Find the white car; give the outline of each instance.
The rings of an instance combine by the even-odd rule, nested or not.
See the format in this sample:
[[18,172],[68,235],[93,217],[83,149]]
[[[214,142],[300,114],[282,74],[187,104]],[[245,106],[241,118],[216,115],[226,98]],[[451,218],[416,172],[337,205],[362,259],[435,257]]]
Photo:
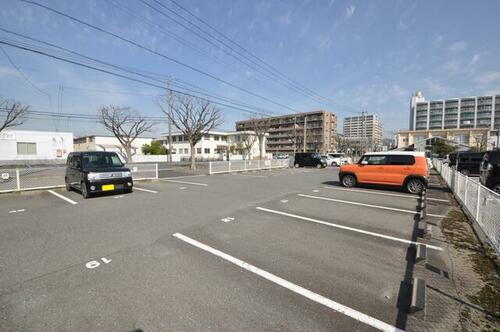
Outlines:
[[351,158],[347,157],[344,153],[328,153],[327,155],[330,159],[328,160],[327,158],[327,162],[329,166],[340,166],[346,164],[351,164],[352,162]]

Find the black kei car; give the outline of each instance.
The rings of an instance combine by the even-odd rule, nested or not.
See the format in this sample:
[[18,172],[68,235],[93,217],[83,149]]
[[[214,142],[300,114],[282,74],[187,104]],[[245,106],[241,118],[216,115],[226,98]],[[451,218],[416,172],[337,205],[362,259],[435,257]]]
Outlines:
[[128,193],[132,192],[133,188],[133,182],[130,169],[125,167],[119,157],[115,152],[96,151],[91,151],[87,152],[73,152],[68,155],[66,166],[65,181],[67,191],[74,189],[79,190],[84,198],[88,198],[91,194],[103,192],[120,191]]
[[458,171],[467,176],[474,175],[476,176],[480,174],[480,166],[484,156],[484,152],[456,152],[458,153],[453,153],[449,155],[449,163],[451,167],[456,167]]
[[322,156],[318,153],[311,152],[308,152],[304,153],[295,153],[294,161],[294,165],[296,168],[301,167],[309,166],[312,167],[323,168],[327,167],[327,163],[325,159],[321,157]]
[[480,183],[497,193],[500,194],[500,150],[496,151],[490,151],[486,152],[484,156],[481,164],[480,173]]

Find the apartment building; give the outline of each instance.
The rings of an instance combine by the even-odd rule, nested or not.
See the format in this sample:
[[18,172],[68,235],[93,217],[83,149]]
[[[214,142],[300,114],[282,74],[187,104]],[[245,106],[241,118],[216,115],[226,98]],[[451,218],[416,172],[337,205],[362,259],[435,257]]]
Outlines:
[[440,100],[426,101],[421,92],[417,92],[411,99],[410,108],[410,130],[433,130],[440,129],[442,130],[476,128],[483,128],[493,130],[500,127],[500,95],[478,96],[455,98]]
[[266,150],[269,153],[291,153],[304,151],[325,153],[335,151],[336,147],[337,123],[337,118],[335,114],[328,111],[321,110],[317,111],[270,117],[257,120],[248,120],[236,122],[236,131],[241,131],[254,130],[256,121],[262,121],[267,122],[268,130],[269,135],[267,139]]
[[[210,131],[204,135],[202,139],[195,145],[195,157],[201,159],[221,159],[225,157],[228,149],[231,155],[239,155],[247,159],[254,159],[260,157],[259,143],[258,139],[253,131],[234,132],[216,131]],[[172,150],[173,155],[177,155],[181,158],[187,158],[191,156],[190,144],[181,132],[172,133]],[[167,148],[169,147],[169,139],[167,134],[163,134],[159,141]],[[263,156],[266,157],[265,142],[264,137],[263,146]],[[246,144],[252,145],[248,152]],[[246,138],[250,135],[250,139]]]
[[363,143],[363,142],[367,144],[367,146],[376,147],[381,145],[383,137],[383,131],[381,123],[379,118],[377,115],[373,115],[363,114],[364,115],[349,117],[345,117],[343,123],[343,133],[346,140],[353,141]]
[[410,104],[410,122],[408,131],[400,131],[397,136],[398,146],[401,147],[419,143],[418,142],[431,137],[441,137],[455,142],[459,144],[466,145],[473,147],[483,146],[489,149],[494,145],[491,143],[496,141],[494,137],[498,135],[497,131],[500,126],[500,95],[476,96],[427,101],[419,90],[411,99]]

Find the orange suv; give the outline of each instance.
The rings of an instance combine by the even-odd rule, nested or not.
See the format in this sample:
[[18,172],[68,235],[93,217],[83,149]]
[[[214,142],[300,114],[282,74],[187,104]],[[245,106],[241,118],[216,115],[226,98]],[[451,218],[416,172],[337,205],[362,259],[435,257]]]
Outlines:
[[372,184],[398,186],[403,188],[408,192],[414,194],[420,194],[427,185],[429,173],[429,169],[424,152],[392,151],[388,152],[381,152],[367,153],[363,155],[357,164],[345,165],[340,167],[339,179],[344,187],[353,187],[359,184]]

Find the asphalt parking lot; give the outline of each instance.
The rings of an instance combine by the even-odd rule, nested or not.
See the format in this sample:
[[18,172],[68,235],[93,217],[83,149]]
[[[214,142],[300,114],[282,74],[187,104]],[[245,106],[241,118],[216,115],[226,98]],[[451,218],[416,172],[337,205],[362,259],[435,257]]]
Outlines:
[[[405,280],[412,276],[413,264],[408,256],[413,244],[421,241],[417,236],[418,218],[418,198],[393,189],[377,188],[343,188],[338,183],[338,168],[306,169],[300,168],[208,176],[189,175],[151,182],[137,182],[133,193],[103,195],[85,200],[77,192],[67,192],[63,189],[0,195],[0,331],[78,330],[99,331],[208,331],[278,330],[293,331],[360,331],[409,329],[419,330],[408,317],[409,292]],[[428,218],[440,219],[449,209],[446,193],[431,186],[428,203]],[[430,240],[426,245],[430,253],[437,256],[445,249],[439,241]]]

